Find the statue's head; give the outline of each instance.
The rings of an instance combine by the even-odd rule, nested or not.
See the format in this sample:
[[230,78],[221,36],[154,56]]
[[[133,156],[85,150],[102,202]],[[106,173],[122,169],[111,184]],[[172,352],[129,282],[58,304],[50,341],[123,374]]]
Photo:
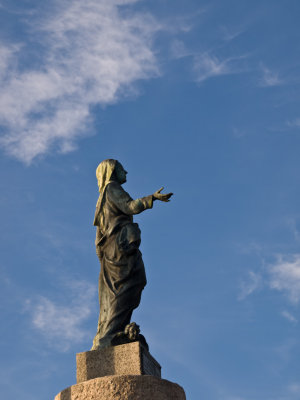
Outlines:
[[113,179],[117,180],[120,184],[122,184],[126,182],[127,180],[126,178],[127,172],[123,167],[121,163],[118,161],[116,161],[116,166],[113,175]]
[[102,192],[104,188],[109,181],[114,180],[122,184],[126,182],[126,177],[127,173],[119,161],[112,159],[106,159],[99,164],[96,170],[96,176],[98,181],[99,191]]

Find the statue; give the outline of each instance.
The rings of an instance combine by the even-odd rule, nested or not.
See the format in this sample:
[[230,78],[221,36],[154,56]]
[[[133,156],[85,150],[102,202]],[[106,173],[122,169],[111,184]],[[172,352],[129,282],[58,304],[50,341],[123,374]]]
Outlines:
[[146,284],[146,278],[144,265],[139,247],[141,240],[139,225],[133,222],[133,216],[153,207],[153,201],[157,200],[168,202],[173,193],[162,194],[163,187],[151,195],[135,200],[120,186],[126,182],[127,173],[123,167],[117,160],[108,159],[101,162],[97,168],[96,173],[100,193],[95,212],[94,224],[97,228],[96,237],[96,252],[99,258],[101,266],[99,281],[99,296],[100,310],[97,333],[93,342],[92,350],[98,349],[139,340],[148,348],[144,338],[139,332],[139,325],[130,322],[133,310],[139,306],[142,291]]

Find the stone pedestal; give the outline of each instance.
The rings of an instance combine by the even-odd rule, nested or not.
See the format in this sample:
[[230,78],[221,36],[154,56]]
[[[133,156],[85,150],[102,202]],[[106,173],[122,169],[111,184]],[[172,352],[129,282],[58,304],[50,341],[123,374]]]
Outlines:
[[55,397],[55,400],[185,400],[186,398],[183,389],[178,385],[156,377],[147,375],[117,375],[94,379],[74,385],[64,390]]
[[56,396],[54,400],[186,400],[184,391],[179,385],[160,378],[161,374],[161,367],[145,348],[138,342],[134,342],[117,346],[77,354],[77,384],[65,389]]
[[161,378],[161,367],[158,363],[142,345],[138,341],[130,343],[77,354],[76,356],[77,366],[77,383],[100,377],[115,375],[151,375]]

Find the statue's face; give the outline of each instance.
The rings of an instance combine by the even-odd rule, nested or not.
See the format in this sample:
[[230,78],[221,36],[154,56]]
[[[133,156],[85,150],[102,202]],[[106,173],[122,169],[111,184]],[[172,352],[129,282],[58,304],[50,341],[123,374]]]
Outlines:
[[115,172],[117,180],[121,184],[125,183],[127,180],[126,178],[127,172],[119,162],[118,162],[116,166]]

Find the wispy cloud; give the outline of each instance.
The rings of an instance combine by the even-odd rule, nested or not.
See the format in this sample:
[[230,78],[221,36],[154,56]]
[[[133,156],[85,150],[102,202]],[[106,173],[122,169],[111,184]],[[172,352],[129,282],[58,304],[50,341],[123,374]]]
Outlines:
[[281,313],[282,316],[289,321],[295,323],[299,322],[298,321],[291,313],[285,310],[284,309]]
[[[296,254],[292,255],[278,255],[275,263],[267,265],[264,265],[260,272],[248,271],[247,275],[239,284],[239,291],[237,299],[240,301],[243,300],[256,291],[265,288],[282,292],[287,295],[288,299],[293,305],[297,306],[300,301],[300,254]],[[279,313],[284,318],[288,321],[294,324],[298,324],[298,318],[291,312],[283,308]]]
[[240,64],[241,59],[244,59],[246,56],[229,57],[224,59],[222,59],[208,53],[205,53],[194,57],[194,70],[196,77],[196,81],[199,83],[204,81],[210,78],[224,75],[228,75],[238,73],[242,71]]
[[146,79],[159,74],[155,55],[152,46],[153,36],[161,28],[151,15],[134,12],[123,12],[125,6],[138,0],[89,0],[83,1],[52,0],[55,13],[31,22],[31,42],[41,48],[40,55],[31,65],[25,69],[17,65],[29,48],[24,44],[2,44],[0,48],[0,81],[1,85],[0,102],[0,121],[4,132],[0,144],[9,154],[29,164],[36,157],[46,153],[55,146],[60,152],[67,152],[73,149],[79,136],[86,135],[86,131],[91,131],[90,126],[93,105],[108,105],[133,92],[133,83],[140,79]]
[[[299,222],[299,217],[297,216],[293,216],[291,217],[285,218],[285,222],[289,229],[293,235],[295,241],[298,242],[300,241]],[[300,125],[300,119],[299,121],[299,127]]]
[[249,271],[248,274],[247,278],[242,281],[239,286],[239,291],[238,300],[242,300],[244,299],[262,286],[262,278],[260,274],[253,271]]
[[72,344],[82,341],[85,337],[87,333],[82,324],[91,315],[91,309],[94,304],[96,288],[87,282],[81,281],[79,282],[73,281],[67,284],[66,291],[69,297],[63,304],[45,297],[41,297],[28,300],[26,305],[27,311],[31,314],[33,327],[39,331],[45,338],[48,342],[63,350],[67,350]]
[[231,41],[235,39],[245,32],[245,29],[231,29],[225,26],[220,27],[222,34],[223,37],[222,37],[224,41]]
[[189,51],[186,46],[184,42],[181,40],[175,39],[171,44],[170,50],[172,58],[178,59],[183,58],[189,56],[193,56],[193,52]]
[[295,394],[300,395],[300,383],[295,382],[295,383],[290,384],[288,387],[288,391],[291,393]]
[[283,84],[283,81],[279,76],[278,72],[270,70],[270,69],[262,65],[261,68],[262,76],[259,81],[259,85],[263,87],[268,87],[277,86]]
[[277,262],[271,266],[269,271],[270,275],[270,280],[269,284],[271,288],[286,293],[291,302],[295,304],[299,303],[300,297],[300,254],[297,254],[290,257],[282,256],[278,256]]
[[278,365],[276,365],[276,368],[280,371],[285,367],[283,366],[289,364],[295,353],[295,348],[296,350],[299,346],[299,342],[297,339],[293,338],[287,338],[278,346],[274,348],[274,353],[278,356],[279,360]]
[[9,47],[5,45],[0,43],[0,79],[5,79],[8,72],[7,67],[13,63],[15,59],[17,52],[20,51],[21,46],[17,45],[17,44],[9,46]]
[[287,121],[287,126],[292,128],[294,127],[299,128],[300,126],[300,118],[295,118],[297,119]]
[[239,139],[247,135],[247,132],[245,128],[240,128],[234,127],[232,128],[233,136],[238,139]]

